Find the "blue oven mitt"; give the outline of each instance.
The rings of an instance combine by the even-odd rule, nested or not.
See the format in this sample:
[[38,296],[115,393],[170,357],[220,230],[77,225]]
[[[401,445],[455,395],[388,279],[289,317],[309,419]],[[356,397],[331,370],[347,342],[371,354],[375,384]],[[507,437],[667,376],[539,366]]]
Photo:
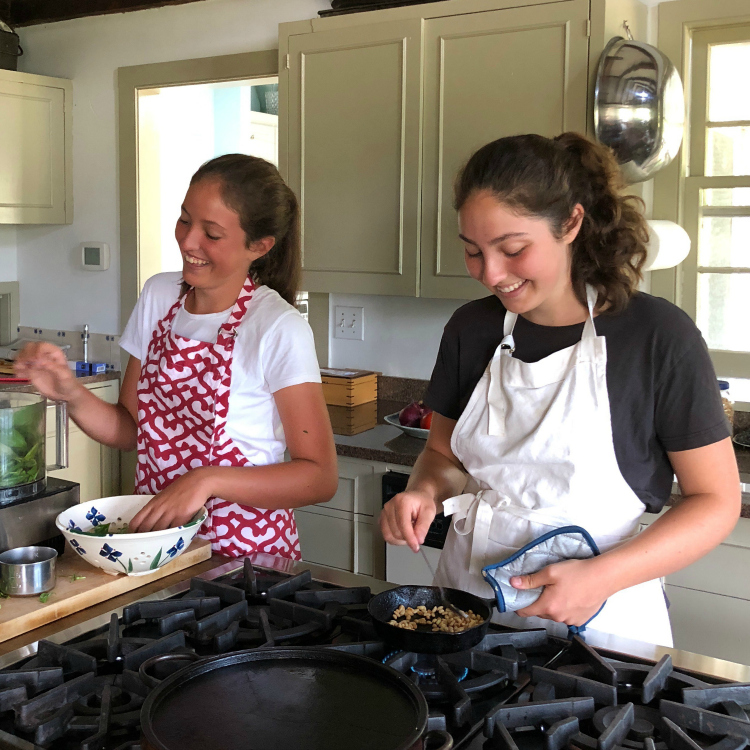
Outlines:
[[[551,531],[535,539],[509,557],[497,563],[485,566],[482,570],[482,575],[495,591],[499,612],[522,610],[532,604],[542,595],[543,587],[521,590],[513,588],[510,583],[510,577],[533,574],[552,564],[570,559],[587,559],[600,554],[597,544],[591,536],[584,528],[577,526],[565,526]],[[568,627],[571,634],[582,632],[593,617],[585,625]]]

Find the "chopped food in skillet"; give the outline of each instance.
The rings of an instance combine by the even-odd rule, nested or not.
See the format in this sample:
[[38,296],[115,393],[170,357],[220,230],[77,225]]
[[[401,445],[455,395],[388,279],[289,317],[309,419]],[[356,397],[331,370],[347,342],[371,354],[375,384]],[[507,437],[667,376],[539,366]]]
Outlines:
[[393,618],[388,624],[404,629],[417,630],[419,625],[431,626],[431,632],[459,633],[474,627],[484,622],[484,618],[470,610],[466,611],[469,616],[468,620],[441,606],[437,606],[430,609],[423,605],[414,608],[401,605],[393,612]]

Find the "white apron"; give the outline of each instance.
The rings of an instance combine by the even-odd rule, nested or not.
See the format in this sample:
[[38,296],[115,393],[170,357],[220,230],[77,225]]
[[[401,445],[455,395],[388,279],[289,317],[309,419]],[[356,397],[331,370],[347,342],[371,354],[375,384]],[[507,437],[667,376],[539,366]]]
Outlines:
[[[494,598],[494,591],[481,575],[483,566],[502,561],[541,535],[569,524],[586,528],[603,553],[637,533],[645,507],[621,475],[615,455],[606,378],[606,338],[596,335],[593,319],[596,291],[588,288],[588,315],[580,342],[532,364],[511,357],[515,348],[512,333],[518,315],[506,311],[503,338],[454,429],[450,447],[469,473],[466,494],[444,501],[444,513],[454,517],[437,570],[435,583],[464,590],[485,598]],[[661,583],[658,579],[615,593],[587,629],[672,647],[671,628]],[[509,612],[493,616],[493,622],[524,628],[544,627],[553,634],[565,636],[566,625],[535,617],[523,618]]]

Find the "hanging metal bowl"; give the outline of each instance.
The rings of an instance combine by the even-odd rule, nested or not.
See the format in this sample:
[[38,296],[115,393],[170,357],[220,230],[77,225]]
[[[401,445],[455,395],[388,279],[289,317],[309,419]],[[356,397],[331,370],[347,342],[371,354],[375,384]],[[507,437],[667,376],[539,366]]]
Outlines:
[[629,184],[645,181],[672,161],[678,152],[682,141],[685,115],[683,88],[678,72],[668,58],[655,47],[641,42],[615,37],[609,42],[600,59],[596,80],[594,110],[595,136],[600,142],[612,148],[619,162],[624,179]]

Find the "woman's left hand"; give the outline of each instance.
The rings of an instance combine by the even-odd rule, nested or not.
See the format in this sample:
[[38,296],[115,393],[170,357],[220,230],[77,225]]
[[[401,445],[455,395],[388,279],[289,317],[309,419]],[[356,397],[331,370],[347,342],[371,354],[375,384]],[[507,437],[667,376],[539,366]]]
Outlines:
[[599,557],[584,560],[572,559],[550,565],[534,574],[511,577],[510,582],[515,589],[531,589],[544,587],[542,594],[533,604],[515,613],[522,617],[534,616],[574,626],[581,626],[596,614],[608,597],[612,595],[611,582],[602,573]]
[[212,495],[205,466],[187,472],[179,477],[161,492],[153,497],[132,520],[129,525],[129,529],[134,532],[146,532],[166,529],[186,524]]

